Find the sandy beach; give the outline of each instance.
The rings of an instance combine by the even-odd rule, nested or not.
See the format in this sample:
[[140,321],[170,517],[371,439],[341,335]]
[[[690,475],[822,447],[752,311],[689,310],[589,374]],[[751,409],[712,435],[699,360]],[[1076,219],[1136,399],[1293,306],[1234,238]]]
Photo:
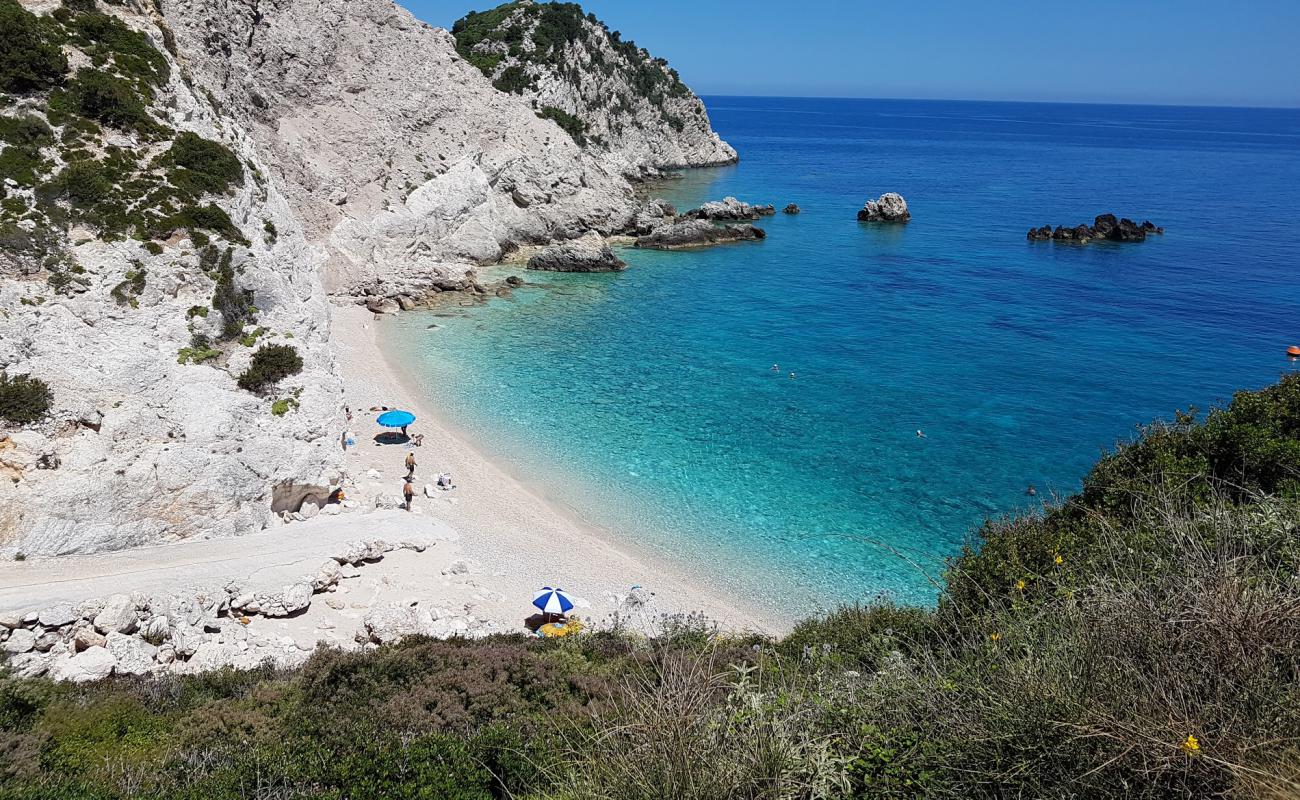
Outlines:
[[[405,471],[402,464],[407,452],[414,452],[419,463],[415,484],[422,489],[444,471],[452,475],[457,488],[446,492],[435,489],[431,498],[418,493],[412,514],[433,516],[459,533],[458,541],[447,545],[471,566],[468,574],[459,577],[489,599],[476,602],[475,615],[497,621],[505,630],[518,630],[533,591],[543,585],[560,586],[583,601],[581,613],[597,623],[610,615],[634,584],[653,594],[655,610],[660,613],[702,613],[729,629],[775,630],[780,627],[723,586],[708,584],[676,567],[629,551],[601,530],[582,521],[572,510],[546,498],[540,486],[518,480],[482,454],[463,434],[428,407],[400,370],[384,358],[378,330],[385,322],[357,305],[334,307],[331,333],[345,383],[345,401],[353,411],[357,446],[348,453],[348,468],[363,503],[382,492],[400,494]],[[422,446],[378,445],[371,439],[378,430],[371,407],[386,406],[412,411],[418,418],[410,433],[424,435]],[[429,586],[429,591],[445,595],[445,587]],[[431,597],[445,603],[455,598]]]

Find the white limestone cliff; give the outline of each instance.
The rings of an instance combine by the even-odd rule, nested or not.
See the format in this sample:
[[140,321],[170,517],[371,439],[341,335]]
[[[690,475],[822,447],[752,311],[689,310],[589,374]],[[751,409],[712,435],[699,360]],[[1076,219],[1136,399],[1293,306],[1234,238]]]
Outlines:
[[497,91],[481,73],[458,56],[450,33],[415,20],[406,10],[386,0],[296,0],[250,5],[232,0],[181,0],[164,4],[164,20],[175,32],[183,62],[199,83],[210,88],[229,115],[244,121],[304,226],[307,237],[325,250],[324,280],[330,291],[349,292],[376,282],[405,287],[463,272],[469,264],[495,262],[510,244],[572,238],[590,229],[609,233],[626,225],[633,210],[632,189],[618,173],[582,150],[551,122],[539,119],[524,99]]

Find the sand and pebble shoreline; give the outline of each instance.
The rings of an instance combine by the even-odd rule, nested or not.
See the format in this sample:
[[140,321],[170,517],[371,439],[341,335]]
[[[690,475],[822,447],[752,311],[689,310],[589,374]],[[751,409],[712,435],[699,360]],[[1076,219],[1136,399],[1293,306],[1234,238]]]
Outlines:
[[[442,637],[523,631],[532,593],[545,585],[561,587],[575,598],[577,614],[592,626],[620,624],[651,634],[665,615],[701,614],[727,630],[778,632],[782,627],[730,590],[654,557],[620,546],[611,533],[583,521],[574,510],[545,496],[545,487],[515,476],[485,456],[463,433],[434,413],[410,380],[385,357],[380,327],[387,322],[354,304],[333,308],[331,338],[345,386],[344,401],[353,411],[354,446],[345,453],[345,502],[245,536],[192,539],[96,555],[80,555],[0,563],[0,649],[19,674],[88,681],[115,673],[194,672],[230,665],[247,669],[268,658],[281,666],[296,666],[320,644],[345,648],[370,647],[416,632]],[[374,407],[406,408],[418,416],[410,433],[423,435],[422,446],[377,443]],[[406,453],[415,453],[417,495],[410,513],[399,509]],[[433,486],[442,471],[452,474],[456,487],[446,492]]]

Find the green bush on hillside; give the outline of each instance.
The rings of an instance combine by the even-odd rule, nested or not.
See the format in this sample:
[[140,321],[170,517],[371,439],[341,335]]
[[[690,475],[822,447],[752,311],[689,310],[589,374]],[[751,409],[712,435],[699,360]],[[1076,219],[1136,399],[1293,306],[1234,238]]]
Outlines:
[[255,352],[251,364],[237,379],[238,388],[254,392],[261,392],[276,385],[285,378],[299,373],[303,367],[303,362],[301,357],[292,345],[282,344],[265,345]]
[[224,194],[232,186],[243,186],[243,165],[231,150],[218,142],[205,139],[191,132],[183,132],[176,137],[163,161],[175,167],[168,175],[170,182],[179,189],[197,196],[205,194]]
[[47,90],[60,84],[69,68],[67,60],[57,43],[50,41],[39,18],[26,10],[15,0],[0,0],[0,91],[15,94],[28,94]]
[[52,402],[52,394],[47,383],[40,379],[18,374],[11,376],[4,372],[0,372],[0,419],[13,424],[28,424],[42,419],[48,412]]
[[126,131],[145,131],[151,126],[151,120],[144,102],[135,89],[128,81],[98,69],[82,68],[77,71],[75,78],[69,85],[69,96],[77,113],[103,124]]
[[555,121],[577,144],[582,145],[586,143],[586,134],[587,124],[578,117],[553,106],[544,106],[538,114],[541,118]]

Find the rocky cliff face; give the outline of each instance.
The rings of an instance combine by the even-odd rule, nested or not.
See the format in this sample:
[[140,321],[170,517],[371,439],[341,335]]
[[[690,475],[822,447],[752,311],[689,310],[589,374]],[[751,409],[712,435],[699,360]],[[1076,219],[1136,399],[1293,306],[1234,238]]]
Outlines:
[[[341,386],[328,344],[329,295],[381,295],[466,280],[474,264],[495,261],[514,246],[626,229],[636,208],[623,163],[582,147],[520,95],[502,91],[458,54],[451,34],[421,23],[387,0],[131,0],[110,4],[88,0],[0,0],[0,373],[43,381],[50,402],[31,417],[0,418],[0,557],[101,551],[179,537],[236,535],[264,527],[340,479]],[[646,130],[639,165],[727,160],[731,152],[707,130],[707,118],[657,150]],[[246,375],[256,352],[273,345],[301,371],[259,382]],[[692,114],[699,101],[666,82],[658,115]],[[643,111],[621,116],[629,144]]]
[[682,82],[675,70],[608,27],[573,3],[536,3],[520,0],[462,18],[453,28],[460,54],[487,74],[498,89],[529,99],[539,115],[555,122],[580,144],[599,155],[624,175],[637,176],[663,169],[735,163],[737,152],[713,131],[703,103]]
[[386,0],[282,0],[252,4],[230,0],[182,0],[165,4],[165,22],[174,30],[184,63],[199,84],[210,89],[229,115],[242,120],[273,165],[273,175],[301,217],[309,240],[320,243],[326,254],[324,281],[332,291],[350,291],[380,282],[414,285],[464,270],[467,263],[496,261],[510,244],[573,237],[589,229],[608,232],[623,227],[632,214],[632,189],[618,173],[584,152],[551,122],[538,118],[525,99],[497,91],[485,77],[456,54],[454,40],[446,31],[428,26]]
[[[197,535],[230,535],[258,529],[274,521],[273,507],[297,501],[309,486],[325,486],[338,477],[339,384],[327,346],[328,302],[317,272],[322,257],[307,239],[289,200],[268,177],[273,171],[248,134],[168,51],[169,34],[145,15],[109,6],[89,10],[0,0],[0,38],[22,45],[0,56],[0,156],[5,194],[0,212],[0,371],[31,376],[48,384],[51,404],[35,423],[0,420],[0,557],[98,551]],[[261,395],[239,389],[235,379],[267,343],[289,344],[303,361],[303,370]],[[288,413],[271,413],[277,399]]]

